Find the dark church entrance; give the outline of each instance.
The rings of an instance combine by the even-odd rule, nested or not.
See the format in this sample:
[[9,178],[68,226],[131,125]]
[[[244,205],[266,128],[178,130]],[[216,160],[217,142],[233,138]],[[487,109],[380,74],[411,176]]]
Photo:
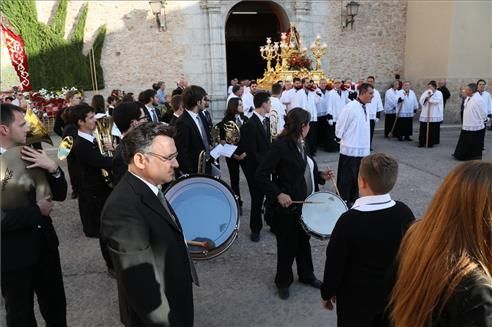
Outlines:
[[276,3],[269,1],[242,1],[233,7],[229,13],[225,29],[226,37],[227,81],[228,85],[232,78],[238,78],[239,80],[243,78],[254,79],[262,77],[266,66],[266,61],[262,59],[259,50],[260,46],[266,45],[266,37],[272,37],[272,41],[280,41],[280,34],[287,31],[289,27],[289,23],[287,15],[283,9]]

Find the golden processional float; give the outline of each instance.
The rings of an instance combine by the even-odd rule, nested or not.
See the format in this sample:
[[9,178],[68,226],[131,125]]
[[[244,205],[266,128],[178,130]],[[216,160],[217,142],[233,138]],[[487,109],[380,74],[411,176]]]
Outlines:
[[[272,42],[271,37],[266,38],[266,45],[260,47],[261,57],[267,61],[267,66],[265,70],[263,78],[257,80],[258,88],[265,90],[270,90],[272,85],[278,81],[292,80],[295,77],[312,79],[316,84],[321,78],[326,78],[324,72],[321,67],[321,58],[327,53],[327,43],[321,43],[321,38],[319,34],[311,45],[309,49],[314,58],[315,68],[313,71],[311,65],[312,62],[307,53],[307,48],[302,47],[302,41],[296,28],[294,23],[291,23],[289,32],[282,33],[280,42]],[[273,66],[273,61],[275,61],[275,66]]]

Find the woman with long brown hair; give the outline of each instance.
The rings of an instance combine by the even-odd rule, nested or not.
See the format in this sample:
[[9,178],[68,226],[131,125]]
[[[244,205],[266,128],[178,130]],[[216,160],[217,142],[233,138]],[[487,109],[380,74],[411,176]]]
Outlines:
[[404,238],[399,251],[398,273],[390,301],[390,317],[394,327],[447,326],[492,326],[492,162],[470,161],[455,168],[446,178],[440,187],[423,218],[411,227]]

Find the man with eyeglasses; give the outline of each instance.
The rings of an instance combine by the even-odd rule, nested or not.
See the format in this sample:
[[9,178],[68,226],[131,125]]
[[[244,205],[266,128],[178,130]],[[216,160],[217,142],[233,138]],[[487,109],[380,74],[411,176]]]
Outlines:
[[[113,120],[121,133],[121,140],[125,137],[127,133],[136,127],[148,121],[148,117],[144,111],[144,106],[139,102],[122,102],[113,110]],[[113,186],[116,186],[127,170],[127,165],[122,156],[122,147],[118,145],[113,155],[112,169],[113,177]]]
[[179,220],[164,196],[160,186],[173,180],[175,170],[179,167],[177,159],[178,152],[174,142],[174,128],[154,123],[145,123],[129,131],[120,144],[124,149],[123,153],[125,161],[128,165],[128,170],[107,200],[101,216],[101,233],[108,246],[115,268],[119,297],[120,319],[125,326],[176,326],[189,327],[193,326],[193,303],[192,282],[198,283],[194,266],[188,255],[187,249]]

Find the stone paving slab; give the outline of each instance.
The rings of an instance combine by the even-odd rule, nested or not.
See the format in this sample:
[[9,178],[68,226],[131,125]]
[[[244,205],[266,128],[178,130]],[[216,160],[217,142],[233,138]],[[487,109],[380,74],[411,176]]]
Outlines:
[[[232,326],[293,326],[336,326],[336,314],[321,308],[319,291],[295,281],[291,288],[291,297],[285,302],[278,298],[273,280],[276,266],[276,252],[274,236],[266,230],[262,231],[260,244],[249,241],[249,196],[245,179],[241,175],[241,188],[244,204],[239,237],[228,251],[214,260],[196,263],[202,287],[194,287],[195,327]],[[67,309],[69,326],[121,326],[119,319],[116,284],[107,274],[99,249],[98,241],[83,236],[76,200],[67,200],[62,203],[57,203],[53,212],[54,223],[60,239],[60,251],[68,305]],[[400,142],[386,139],[378,132],[374,139],[374,149],[378,152],[385,152],[397,158],[400,164],[399,178],[392,194],[393,198],[403,201],[413,210],[416,216],[421,216],[440,183],[450,170],[458,164],[451,156],[459,136],[459,128],[444,128],[441,137],[441,144],[431,149],[418,149],[415,142]],[[311,243],[316,276],[322,279],[326,242],[312,239]],[[317,161],[321,168],[329,167],[336,171],[338,155],[318,150]],[[487,132],[485,159],[492,160],[492,132]],[[2,304],[0,325],[5,326],[5,316]],[[227,166],[223,163],[224,179],[228,182]],[[328,182],[322,189],[333,191],[333,186]],[[38,324],[43,325],[42,319],[37,311]],[[55,155],[55,149],[47,149],[51,155]],[[59,144],[59,138],[53,137],[55,144]]]

